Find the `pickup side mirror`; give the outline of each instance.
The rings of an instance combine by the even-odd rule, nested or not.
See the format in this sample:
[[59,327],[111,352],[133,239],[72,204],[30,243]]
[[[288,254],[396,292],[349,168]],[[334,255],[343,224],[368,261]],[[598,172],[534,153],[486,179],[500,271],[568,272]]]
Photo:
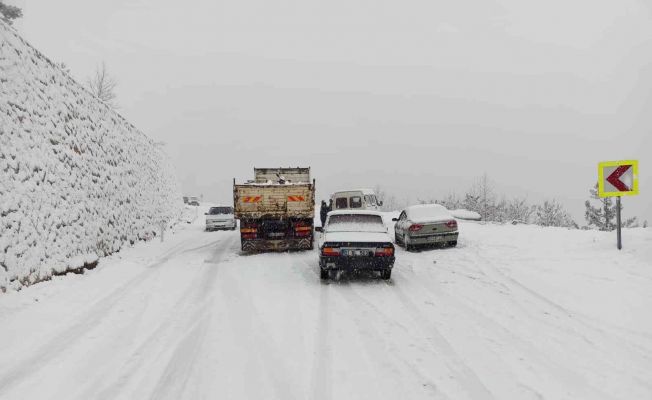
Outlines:
[[397,218],[392,218],[392,221],[396,222],[400,219]]
[[323,227],[319,226],[317,227],[315,227],[315,231],[318,232],[323,232]]

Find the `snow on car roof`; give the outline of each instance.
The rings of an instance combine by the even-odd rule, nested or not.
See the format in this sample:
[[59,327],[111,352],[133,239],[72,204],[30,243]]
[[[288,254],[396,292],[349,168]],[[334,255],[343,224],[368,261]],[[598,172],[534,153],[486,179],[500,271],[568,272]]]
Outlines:
[[416,222],[436,221],[453,218],[453,217],[449,210],[443,206],[438,204],[425,204],[421,205],[417,205],[408,207],[405,211],[410,219]]
[[328,213],[329,216],[336,215],[373,215],[383,217],[383,213],[382,212],[367,210],[339,210],[335,211],[332,211]]
[[375,194],[374,190],[366,188],[362,188],[364,189],[357,189],[339,190],[334,192],[333,195],[341,193],[357,192],[361,192],[366,195],[375,195]]

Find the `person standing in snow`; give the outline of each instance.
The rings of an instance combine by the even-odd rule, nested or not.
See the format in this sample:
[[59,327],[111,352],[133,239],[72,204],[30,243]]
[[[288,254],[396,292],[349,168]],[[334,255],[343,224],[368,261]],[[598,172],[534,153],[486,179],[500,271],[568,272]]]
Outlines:
[[329,208],[324,200],[323,199],[321,203],[320,214],[321,226],[324,227],[328,212],[329,212]]

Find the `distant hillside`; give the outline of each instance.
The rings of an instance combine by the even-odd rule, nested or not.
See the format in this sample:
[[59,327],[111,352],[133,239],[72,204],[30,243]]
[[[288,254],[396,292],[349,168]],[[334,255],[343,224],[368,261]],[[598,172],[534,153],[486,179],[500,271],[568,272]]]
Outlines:
[[122,117],[92,95],[18,35],[14,29],[0,21],[0,291],[46,279],[54,273],[62,273],[95,263],[98,258],[119,250],[122,246],[153,235],[162,220],[169,225],[178,219],[182,204],[174,171],[166,155],[155,143]]

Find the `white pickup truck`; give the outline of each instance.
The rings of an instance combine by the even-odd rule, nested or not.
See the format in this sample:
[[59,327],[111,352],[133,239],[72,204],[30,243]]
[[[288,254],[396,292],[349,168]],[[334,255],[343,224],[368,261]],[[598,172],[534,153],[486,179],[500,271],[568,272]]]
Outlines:
[[206,231],[221,230],[235,230],[237,226],[236,220],[234,216],[234,212],[233,207],[229,206],[217,206],[213,207],[210,207],[209,211],[205,214],[206,216]]

